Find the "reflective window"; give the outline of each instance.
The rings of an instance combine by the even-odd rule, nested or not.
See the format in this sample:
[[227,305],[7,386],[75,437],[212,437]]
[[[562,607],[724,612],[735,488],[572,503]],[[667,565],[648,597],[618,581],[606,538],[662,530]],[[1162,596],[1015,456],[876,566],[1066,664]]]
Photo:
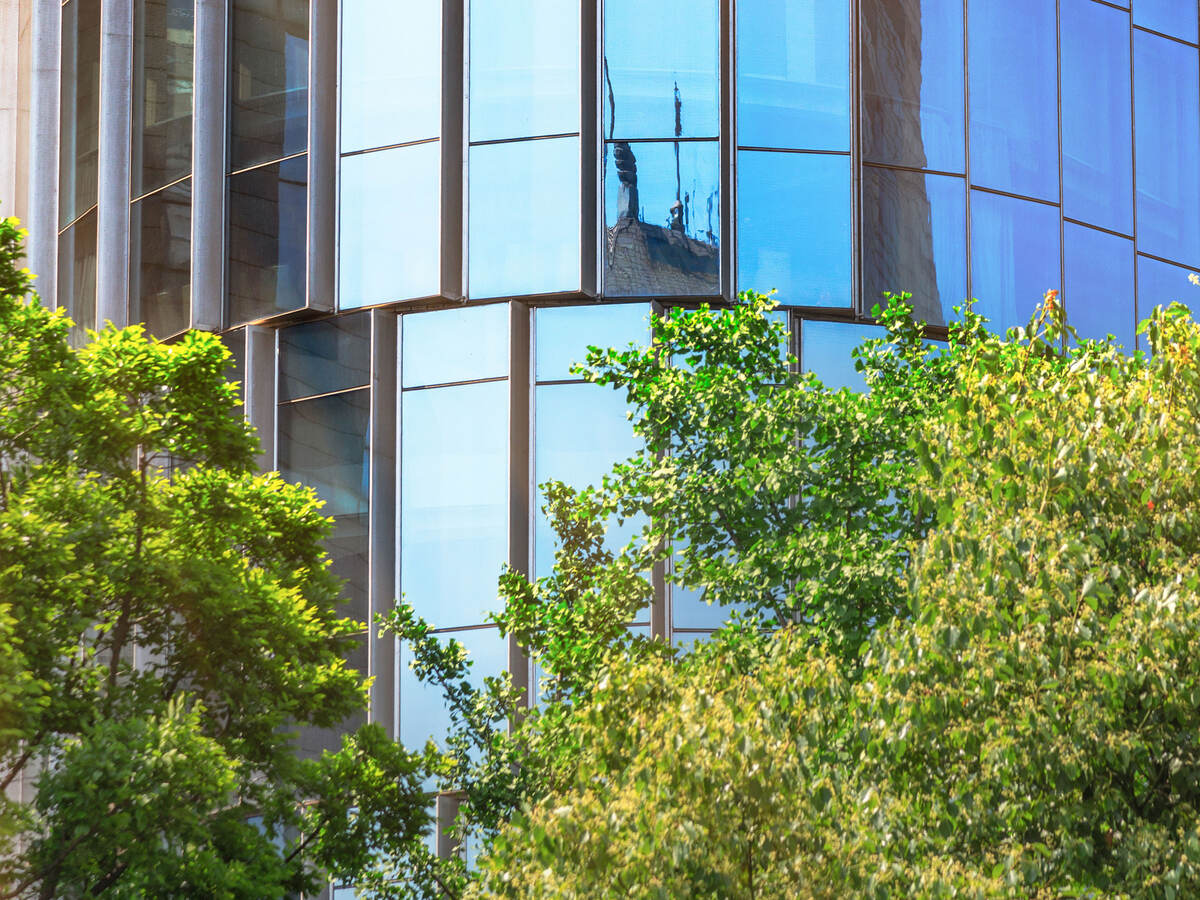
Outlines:
[[339,306],[344,309],[385,302],[438,295],[440,291],[440,142],[433,142],[346,157],[341,160]]
[[1048,200],[1058,200],[1056,20],[1054,3],[1014,3],[1010,0],[969,0],[970,146],[973,182],[982,186]]
[[1063,202],[1066,216],[1132,235],[1133,225],[1129,15],[1089,0],[1062,0],[1062,58],[1061,62],[1062,98]]
[[507,304],[493,304],[402,316],[402,383],[404,387],[419,386],[508,376],[509,308]]
[[363,313],[336,317],[279,329],[278,335],[279,361],[278,390],[280,402],[329,393],[367,385],[370,378],[370,315]]
[[650,340],[649,307],[645,304],[581,306],[537,309],[535,313],[536,335],[536,379],[540,381],[579,378],[570,372],[571,364],[585,360],[588,346],[623,349],[633,342],[646,347]]
[[72,0],[62,7],[59,228],[64,227],[97,203],[99,100],[100,0]]
[[470,0],[470,140],[479,141],[578,132],[580,127],[579,77],[580,41],[579,3],[556,0]]
[[168,337],[190,327],[191,219],[191,183],[188,179],[133,203],[130,212],[130,295],[132,320],[143,322],[150,333],[160,337]]
[[191,172],[193,58],[193,0],[136,0],[134,15],[133,137],[131,178],[132,196],[136,197],[183,177]]
[[[1189,308],[1194,316],[1200,308],[1200,289],[1187,281],[1191,270],[1139,255],[1137,261],[1138,294],[1137,313],[1139,320],[1147,319],[1156,306],[1168,306],[1175,301],[1181,303]],[[1140,337],[1142,348],[1146,350],[1145,337]]]
[[236,325],[280,312],[304,307],[306,302],[306,252],[307,162],[304,156],[229,176],[228,237],[229,322]]
[[507,553],[508,497],[508,381],[497,381],[405,392],[402,399],[401,574],[402,593],[418,614],[438,627],[483,624],[487,613],[497,608],[497,580]]
[[1134,265],[1134,248],[1131,240],[1071,223],[1064,223],[1065,290],[1064,301],[1068,323],[1075,328],[1080,337],[1101,339],[1111,333],[1122,346],[1132,351],[1134,347],[1135,312]]
[[1186,0],[1134,0],[1132,12],[1134,24],[1194,43],[1197,41],[1197,4]]
[[605,185],[606,234],[603,281],[606,296],[661,296],[714,295],[720,292],[720,168],[719,147],[716,141],[684,142],[617,142],[606,144]]
[[849,151],[850,136],[850,99],[849,80],[850,20],[848,0],[743,0],[737,6],[738,74],[738,144],[748,146]]
[[864,112],[862,126],[864,159],[882,163],[955,172],[964,172],[964,86],[962,5],[926,0],[864,0],[862,22],[862,69]]
[[604,0],[604,64],[602,94],[605,138],[716,137],[719,131],[719,29],[717,0],[658,0],[652,4],[634,0]]
[[475,146],[469,150],[469,289],[472,299],[578,290],[580,286],[581,220],[579,138],[565,138]]
[[1138,244],[1141,251],[1182,261],[1200,261],[1200,168],[1196,163],[1196,149],[1200,144],[1200,73],[1196,49],[1140,31],[1134,31],[1134,94],[1135,98]]
[[867,386],[863,374],[857,371],[851,352],[868,339],[886,337],[886,331],[881,327],[856,323],[824,322],[806,320],[801,324],[800,361],[803,371],[815,373],[825,386],[834,391],[846,387],[856,391],[865,391]]
[[[365,513],[334,515],[333,533],[322,542],[330,560],[330,573],[343,581],[341,593],[344,605],[337,610],[341,616],[350,618],[366,626],[370,617],[369,600],[369,515]],[[367,654],[364,641],[348,654],[348,661],[352,667],[365,674],[367,670]]]
[[230,27],[230,126],[231,132],[230,167],[235,170],[304,151],[307,146],[308,67],[308,1],[302,0],[231,0]]
[[357,0],[341,4],[342,47],[341,62],[341,150],[348,152],[441,136],[441,80],[442,20],[441,2],[426,0],[416,3],[400,3],[395,0]]
[[972,191],[972,250],[973,294],[977,301],[975,309],[986,317],[992,330],[1002,332],[1010,327],[1026,325],[1046,290],[1061,288],[1060,263],[1059,212],[1056,207],[979,191]]
[[778,288],[780,301],[791,305],[850,307],[852,287],[852,245],[850,159],[844,156],[740,151],[738,155],[738,288],[765,292]]
[[96,328],[97,212],[93,210],[81,218],[58,237],[58,256],[57,307],[63,309],[73,323],[70,334],[71,345],[78,346],[86,341],[86,330]]
[[966,190],[963,178],[863,167],[863,287],[866,309],[881,301],[883,291],[910,291],[916,316],[930,324],[944,325],[954,317],[953,308],[967,300],[966,241]]

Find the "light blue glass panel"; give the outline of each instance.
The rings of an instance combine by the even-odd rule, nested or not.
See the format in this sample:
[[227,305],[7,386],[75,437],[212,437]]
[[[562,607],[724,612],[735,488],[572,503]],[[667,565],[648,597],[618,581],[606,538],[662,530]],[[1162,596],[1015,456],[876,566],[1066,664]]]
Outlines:
[[579,87],[580,34],[579,3],[560,0],[470,0],[470,140],[479,141],[578,132],[580,127]]
[[1015,3],[1010,0],[970,0],[968,15],[970,74],[970,145],[973,184],[1047,200],[1058,200],[1056,13],[1054,2]]
[[862,17],[863,153],[867,161],[954,172],[965,171],[964,131],[963,5],[932,0],[864,0]]
[[1188,0],[1133,0],[1132,11],[1134,24],[1194,43],[1197,41],[1197,4]]
[[1062,0],[1062,130],[1064,215],[1130,235],[1133,230],[1133,179],[1129,28],[1129,15],[1089,0]]
[[442,15],[440,0],[404,3],[393,0],[349,0],[341,5],[342,42],[341,101],[341,151],[347,152],[440,136],[441,119]]
[[1065,283],[1064,303],[1069,325],[1074,327],[1081,338],[1101,339],[1111,333],[1123,347],[1134,350],[1135,309],[1133,241],[1072,223],[1065,223],[1064,235]]
[[471,147],[469,155],[469,288],[472,299],[580,290],[581,236],[579,139],[573,138],[506,143]]
[[625,350],[632,342],[645,347],[650,341],[649,306],[642,303],[581,306],[537,309],[535,313],[536,339],[535,365],[537,381],[577,378],[570,370],[572,363],[584,361],[589,346]]
[[486,615],[497,608],[497,580],[506,559],[508,512],[508,381],[500,381],[404,392],[402,402],[401,527],[401,590],[420,616],[440,628],[484,624]]
[[[1195,314],[1200,308],[1200,288],[1187,282],[1191,270],[1138,255],[1137,266],[1138,288],[1138,320],[1147,319],[1156,306],[1166,307],[1175,301],[1184,304]],[[1138,340],[1145,342],[1144,336]],[[1146,345],[1142,343],[1143,350]]]
[[339,306],[345,309],[380,303],[439,295],[440,291],[440,142],[435,142],[345,157],[341,160]]
[[1134,75],[1138,240],[1138,249],[1155,255],[1186,262],[1200,261],[1200,169],[1196,157],[1200,141],[1200,62],[1195,48],[1139,31],[1134,31]]
[[804,320],[801,326],[801,347],[800,360],[803,371],[815,373],[825,386],[832,390],[848,387],[855,391],[866,391],[866,383],[862,373],[856,371],[851,352],[865,341],[870,339],[886,337],[886,331],[881,327],[856,323],[826,322]]
[[508,375],[509,309],[508,304],[493,304],[402,316],[402,386],[409,387],[500,377]]
[[281,328],[278,333],[278,401],[283,402],[368,385],[370,370],[370,319],[368,313],[357,313]]
[[1060,265],[1059,214],[1057,207],[978,191],[972,191],[972,248],[973,294],[977,301],[974,309],[986,317],[992,330],[1002,333],[1010,327],[1025,325],[1048,289],[1060,289],[1061,281]]
[[734,609],[745,609],[740,604],[735,607],[713,603],[704,602],[701,590],[689,589],[677,584],[670,584],[672,628],[702,629],[717,629],[728,621]]
[[882,292],[910,291],[916,317],[931,324],[945,325],[954,317],[953,308],[967,300],[966,237],[966,190],[963,178],[868,167],[863,167],[863,287],[866,309],[883,302]]
[[765,292],[778,288],[778,299],[784,304],[849,308],[852,294],[852,236],[850,159],[842,156],[742,151],[738,155],[738,282],[739,288]]
[[637,0],[604,0],[604,64],[602,94],[605,138],[717,137],[719,129],[718,78],[719,36],[717,0],[659,0],[650,4]]
[[849,151],[850,133],[849,53],[850,49],[849,8],[848,0],[742,0],[737,5],[738,77],[738,144],[748,146]]
[[656,296],[717,295],[720,290],[720,175],[719,144],[715,141],[613,143],[605,144],[605,197],[606,233],[603,281],[605,296]]

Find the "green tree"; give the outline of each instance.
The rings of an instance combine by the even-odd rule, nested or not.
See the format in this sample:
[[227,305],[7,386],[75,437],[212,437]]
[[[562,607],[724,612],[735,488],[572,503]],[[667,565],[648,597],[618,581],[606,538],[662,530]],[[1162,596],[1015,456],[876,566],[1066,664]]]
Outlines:
[[67,344],[69,320],[39,304],[27,272],[17,268],[22,234],[13,218],[0,222],[0,771],[0,787],[25,777],[37,791],[31,805],[3,799],[6,842],[0,853],[0,897],[280,897],[316,886],[327,872],[363,864],[365,853],[410,839],[426,822],[415,760],[370,726],[346,738],[341,752],[318,759],[299,758],[294,734],[296,726],[334,727],[365,704],[362,680],[342,662],[361,625],[338,617],[339,586],[320,546],[330,527],[312,491],[254,471],[255,438],[235,410],[239,399],[224,375],[228,354],[213,335],[192,333],[170,346],[147,338],[139,328],[106,328],[78,351]]

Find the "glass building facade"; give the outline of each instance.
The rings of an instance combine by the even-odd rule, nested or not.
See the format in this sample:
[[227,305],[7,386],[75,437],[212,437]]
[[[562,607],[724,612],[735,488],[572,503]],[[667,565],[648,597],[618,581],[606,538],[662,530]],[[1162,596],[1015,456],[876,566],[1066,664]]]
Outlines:
[[[234,352],[247,415],[263,435],[263,464],[316,487],[337,524],[329,549],[347,584],[347,612],[365,620],[402,594],[440,631],[464,641],[483,675],[507,669],[530,685],[529,662],[487,622],[501,565],[544,574],[554,554],[535,485],[551,476],[586,484],[633,449],[622,398],[569,372],[588,346],[649,342],[648,311],[697,302],[730,303],[740,289],[777,290],[802,364],[835,384],[857,384],[848,351],[874,328],[869,314],[884,290],[910,290],[935,339],[968,297],[1000,328],[1024,323],[1047,288],[1061,289],[1069,321],[1086,337],[1110,333],[1133,349],[1135,323],[1156,304],[1191,298],[1185,276],[1200,266],[1200,57],[1196,0],[222,0],[33,0],[40,39],[56,43],[55,108],[34,110],[33,133],[57,136],[58,181],[30,183],[31,261],[45,260],[42,283],[83,330],[104,321],[140,322],[165,339],[193,326],[221,332]],[[441,705],[412,679],[396,647],[365,632],[353,663],[375,678],[370,716],[409,740],[436,730]],[[722,612],[662,585],[638,628],[686,644],[720,623]]]

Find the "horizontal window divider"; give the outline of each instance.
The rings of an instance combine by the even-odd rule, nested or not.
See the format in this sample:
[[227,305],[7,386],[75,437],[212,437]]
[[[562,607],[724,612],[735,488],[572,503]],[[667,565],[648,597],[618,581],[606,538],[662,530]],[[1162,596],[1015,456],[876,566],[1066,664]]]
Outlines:
[[498,139],[493,139],[478,141],[470,141],[468,145],[472,147],[479,146],[484,146],[522,142],[560,139],[580,136],[580,132],[568,132],[562,133]]
[[499,626],[495,624],[486,624],[459,626],[449,626],[442,628],[435,628],[430,630],[431,634],[452,636],[457,633],[461,633],[475,631],[492,630],[499,633]]
[[1129,240],[1133,240],[1133,235],[1122,232],[1094,224],[1089,222],[1063,215],[1063,218],[1065,222],[1088,228],[1114,236],[1124,238]]
[[576,379],[553,379],[539,380],[534,383],[536,387],[546,386],[586,384],[592,383],[582,379],[574,378]]
[[969,185],[970,189],[976,191],[1035,203],[1055,208],[1060,209],[1058,201],[1046,200],[1018,194],[998,189],[984,187],[977,185]]
[[1200,266],[1194,266],[1144,251],[1138,250],[1136,255],[1152,260],[1175,266],[1175,267],[1189,269],[1195,271],[1200,271]]
[[306,156],[309,151],[305,150],[286,156],[277,158],[245,167],[240,169],[227,172],[227,177],[230,177],[281,163]]
[[736,150],[741,151],[767,152],[811,155],[820,155],[850,157],[852,151],[825,150],[794,148],[786,148],[770,147],[747,145],[739,145]]
[[620,143],[627,143],[631,144],[642,143],[714,143],[719,141],[720,137],[697,137],[693,136],[685,137],[668,136],[664,137],[624,138],[605,138],[603,142],[607,144]]
[[364,384],[347,388],[283,400],[277,401],[277,406],[293,405],[299,403],[311,400],[347,394],[370,389],[370,384]]
[[921,168],[894,164],[879,163],[864,161],[863,164],[864,168],[898,171],[919,174],[926,174],[960,178],[965,181],[965,173]]
[[508,381],[509,375],[491,377],[414,386],[402,388],[402,392],[409,392],[431,390],[442,388],[479,384],[502,382]]
[[159,187],[135,197],[130,200],[131,205],[161,192],[177,186],[186,181],[190,180],[192,176],[190,172],[188,174]]
[[1161,37],[1194,49],[1198,47],[1197,43],[1191,42],[1181,38],[1151,29],[1141,25],[1134,23],[1133,30],[1140,31],[1150,35]]
[[87,209],[78,215],[67,224],[58,230],[58,235],[61,237],[68,230],[77,224],[78,222],[97,209],[97,204],[93,204]]
[[363,155],[378,152],[406,147],[417,146],[438,142],[441,137],[433,137],[402,142],[356,150],[341,152],[341,158],[345,158]]
[[1125,13],[1130,15],[1130,9],[1126,6],[1122,6],[1109,0],[1092,0],[1094,2]]

